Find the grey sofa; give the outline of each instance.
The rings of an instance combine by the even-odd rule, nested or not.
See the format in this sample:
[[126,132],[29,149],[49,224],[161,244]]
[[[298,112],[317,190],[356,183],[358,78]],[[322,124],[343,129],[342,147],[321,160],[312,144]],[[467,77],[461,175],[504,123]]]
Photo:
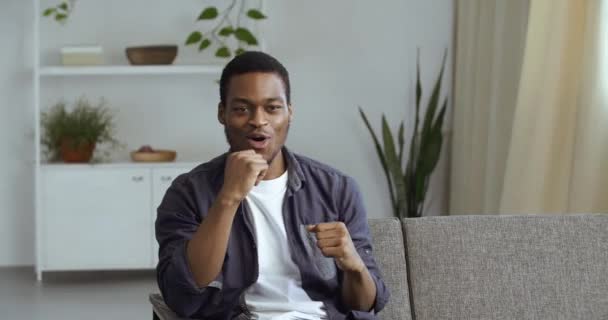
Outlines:
[[[383,273],[384,279],[392,293],[390,302],[378,316],[386,320],[417,319],[608,319],[608,215],[586,214],[559,216],[469,216],[429,217],[410,219],[373,219],[369,221],[374,244],[374,253]],[[153,293],[150,297],[156,316],[163,320],[180,319],[164,304],[160,295]]]

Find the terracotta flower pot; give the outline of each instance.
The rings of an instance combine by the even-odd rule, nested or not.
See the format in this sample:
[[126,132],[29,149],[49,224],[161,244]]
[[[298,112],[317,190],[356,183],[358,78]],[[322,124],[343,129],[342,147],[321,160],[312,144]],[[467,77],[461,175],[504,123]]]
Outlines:
[[73,139],[69,138],[63,138],[61,144],[61,155],[64,162],[71,163],[87,163],[91,160],[93,152],[95,148],[96,144],[94,143],[81,143],[78,145],[74,145]]

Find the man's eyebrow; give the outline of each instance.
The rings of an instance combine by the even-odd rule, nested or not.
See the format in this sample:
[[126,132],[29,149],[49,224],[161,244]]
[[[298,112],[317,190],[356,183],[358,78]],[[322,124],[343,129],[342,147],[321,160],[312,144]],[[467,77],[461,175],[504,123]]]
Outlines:
[[236,97],[236,98],[231,99],[231,101],[232,103],[239,102],[251,105],[254,104],[253,102],[247,99],[243,98]]
[[272,97],[274,98],[269,98],[265,100],[267,103],[272,102],[283,102],[283,99],[279,97]]
[[[254,105],[256,103],[251,100],[244,98],[236,97],[231,100],[232,103],[240,102],[243,103],[250,105]],[[274,97],[270,98],[264,99],[265,103],[278,102],[283,102],[283,99],[279,97]]]

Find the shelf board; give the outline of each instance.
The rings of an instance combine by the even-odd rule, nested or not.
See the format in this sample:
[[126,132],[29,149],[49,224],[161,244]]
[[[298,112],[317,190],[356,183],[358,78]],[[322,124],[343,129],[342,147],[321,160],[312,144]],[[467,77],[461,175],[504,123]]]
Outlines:
[[62,169],[92,169],[115,168],[187,168],[192,169],[203,162],[187,161],[165,162],[132,162],[126,161],[124,162],[91,163],[64,163],[60,162],[56,163],[41,163],[41,167],[43,170]]
[[161,75],[184,74],[205,74],[220,75],[223,69],[222,65],[208,64],[210,65],[169,65],[147,66],[115,65],[85,66],[48,66],[40,68],[40,76],[75,76],[98,75]]

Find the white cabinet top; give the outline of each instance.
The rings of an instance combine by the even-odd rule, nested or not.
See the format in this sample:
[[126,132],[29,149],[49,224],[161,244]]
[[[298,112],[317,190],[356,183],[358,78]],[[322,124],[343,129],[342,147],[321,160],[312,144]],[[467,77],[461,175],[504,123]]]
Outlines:
[[222,65],[208,64],[210,65],[165,65],[151,66],[111,65],[89,66],[51,66],[41,67],[40,72],[40,76],[65,76],[110,75],[152,75],[191,74],[195,75],[198,74],[203,75],[207,74],[216,75],[220,75],[223,69]]
[[41,166],[42,170],[65,169],[83,170],[112,168],[182,168],[191,169],[206,161],[199,162],[131,162],[98,163],[87,163],[83,164],[77,163],[42,163]]

